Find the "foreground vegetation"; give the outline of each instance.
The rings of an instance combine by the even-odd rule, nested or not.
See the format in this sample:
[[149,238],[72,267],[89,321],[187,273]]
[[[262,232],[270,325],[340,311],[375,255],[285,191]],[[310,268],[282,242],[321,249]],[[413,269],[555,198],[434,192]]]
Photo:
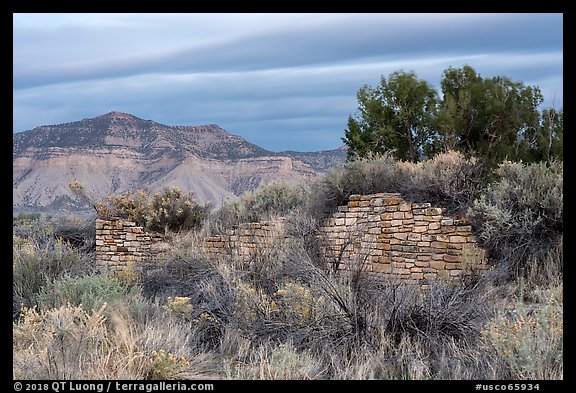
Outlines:
[[[13,378],[26,379],[177,379],[193,378],[256,379],[563,379],[563,225],[563,171],[561,162],[524,164],[505,162],[493,173],[479,160],[451,152],[420,163],[399,162],[387,155],[356,160],[336,169],[304,188],[272,183],[210,212],[174,190],[137,205],[128,203],[132,195],[113,198],[107,206],[117,214],[137,212],[148,225],[170,233],[175,243],[169,259],[155,271],[128,271],[118,276],[96,272],[93,260],[93,223],[76,220],[57,221],[35,216],[14,219],[13,268]],[[437,282],[427,291],[393,282],[380,282],[360,269],[346,274],[333,274],[319,255],[314,233],[318,223],[353,193],[400,192],[407,200],[432,202],[451,213],[467,215],[494,264],[494,270],[482,276],[464,279],[458,286]],[[266,219],[278,215],[286,216],[292,237],[279,240],[271,253],[259,256],[248,264],[233,259],[209,260],[200,252],[199,241],[206,235],[216,233],[240,222]]]

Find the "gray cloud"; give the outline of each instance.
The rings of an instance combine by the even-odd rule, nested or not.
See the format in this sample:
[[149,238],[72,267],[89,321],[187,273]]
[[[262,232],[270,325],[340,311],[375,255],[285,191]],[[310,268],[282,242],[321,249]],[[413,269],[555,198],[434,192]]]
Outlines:
[[312,150],[338,147],[349,114],[355,111],[355,94],[363,84],[377,84],[380,77],[400,69],[412,70],[437,88],[443,69],[470,64],[484,76],[505,75],[541,87],[548,105],[562,106],[562,16],[557,14],[282,14],[192,14],[188,15],[152,14],[115,15],[58,14],[54,17],[17,14],[14,18],[14,94],[14,130],[19,131],[42,125],[75,120],[117,110],[168,124],[194,124],[217,123],[230,131],[272,150]]

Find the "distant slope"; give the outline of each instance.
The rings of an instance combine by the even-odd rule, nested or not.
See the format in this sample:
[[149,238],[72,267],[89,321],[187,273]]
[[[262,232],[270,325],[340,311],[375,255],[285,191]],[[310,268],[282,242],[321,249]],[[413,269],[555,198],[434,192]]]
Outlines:
[[314,153],[285,152],[273,153],[225,131],[217,125],[195,126],[168,126],[120,112],[112,112],[102,116],[64,124],[43,126],[13,135],[13,202],[15,208],[39,208],[72,211],[81,206],[67,187],[70,182],[80,179],[93,199],[101,199],[108,195],[143,188],[151,193],[172,184],[193,192],[201,202],[210,202],[217,207],[225,200],[274,180],[294,184],[313,177],[333,166],[343,164],[346,154],[343,149]]

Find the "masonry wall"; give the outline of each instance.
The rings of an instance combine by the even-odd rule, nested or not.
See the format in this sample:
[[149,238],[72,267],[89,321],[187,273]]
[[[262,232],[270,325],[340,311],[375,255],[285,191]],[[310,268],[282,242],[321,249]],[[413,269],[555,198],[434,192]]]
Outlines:
[[483,250],[478,247],[470,225],[465,220],[444,216],[441,208],[432,207],[430,203],[410,203],[403,200],[397,193],[380,193],[369,195],[352,195],[347,205],[338,207],[338,212],[332,215],[321,229],[325,256],[339,270],[361,266],[366,270],[385,277],[425,285],[438,278],[451,280],[489,267]]
[[117,218],[112,218],[108,220],[100,219],[96,219],[96,264],[101,267],[109,269],[117,270],[125,268],[131,263],[148,262],[155,262],[162,259],[168,246],[163,240],[160,235],[145,232],[142,226],[137,226],[134,222]]
[[[360,268],[382,277],[400,280],[425,286],[435,279],[455,280],[463,276],[490,268],[482,250],[477,245],[468,221],[445,216],[441,208],[432,207],[430,203],[411,203],[404,200],[397,193],[380,193],[369,195],[352,195],[346,206],[339,206],[338,211],[325,221],[318,234],[324,256],[335,270],[351,270]],[[156,262],[163,258],[169,246],[160,235],[147,233],[133,222],[120,219],[103,220],[96,220],[96,260],[98,265],[113,269],[122,269],[131,263]],[[273,221],[240,224],[221,235],[205,238],[201,246],[208,256],[215,258],[228,256],[247,263],[282,246],[281,240],[287,237],[283,218]]]
[[270,252],[277,244],[277,240],[285,237],[284,219],[281,218],[274,221],[267,221],[255,223],[243,223],[226,231],[224,234],[206,238],[202,244],[204,251],[211,257],[218,257],[223,256],[234,257],[244,262],[250,262],[255,258]]

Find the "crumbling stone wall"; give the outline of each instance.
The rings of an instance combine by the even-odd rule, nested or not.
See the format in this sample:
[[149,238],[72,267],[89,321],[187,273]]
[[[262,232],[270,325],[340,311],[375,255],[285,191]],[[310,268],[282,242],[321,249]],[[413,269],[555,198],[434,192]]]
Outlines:
[[470,225],[466,220],[444,216],[441,208],[432,207],[430,203],[411,203],[404,200],[397,193],[379,193],[370,195],[352,195],[347,205],[339,207],[337,212],[327,219],[321,230],[325,255],[337,269],[362,268],[385,277],[426,285],[430,281],[438,278],[447,279],[457,279],[464,275],[489,268],[483,250],[478,247]]
[[[487,269],[489,265],[482,249],[478,247],[470,225],[466,220],[445,216],[441,208],[432,207],[430,203],[411,203],[404,200],[397,193],[380,193],[368,195],[352,195],[346,206],[340,206],[337,212],[325,221],[318,234],[324,256],[334,270],[351,270],[361,268],[379,276],[427,286],[431,280],[442,279],[453,280],[469,274]],[[98,265],[114,269],[124,268],[130,263],[161,261],[169,246],[159,235],[147,233],[133,222],[120,219],[98,219],[96,223],[96,259]],[[287,238],[284,219],[271,221],[240,224],[221,235],[205,238],[201,246],[209,257],[230,256],[247,263],[282,246],[281,240]]]
[[164,241],[161,235],[153,233],[147,233],[144,228],[131,221],[118,218],[111,218],[106,220],[98,218],[96,221],[96,263],[99,267],[115,270],[119,270],[128,267],[131,263],[148,262],[157,262],[163,258],[169,245]]
[[250,262],[254,258],[270,252],[277,244],[279,239],[285,238],[284,218],[280,218],[273,221],[267,221],[255,223],[242,223],[237,226],[227,230],[224,234],[206,238],[202,244],[204,251],[211,257],[229,256],[234,257],[244,262]]

